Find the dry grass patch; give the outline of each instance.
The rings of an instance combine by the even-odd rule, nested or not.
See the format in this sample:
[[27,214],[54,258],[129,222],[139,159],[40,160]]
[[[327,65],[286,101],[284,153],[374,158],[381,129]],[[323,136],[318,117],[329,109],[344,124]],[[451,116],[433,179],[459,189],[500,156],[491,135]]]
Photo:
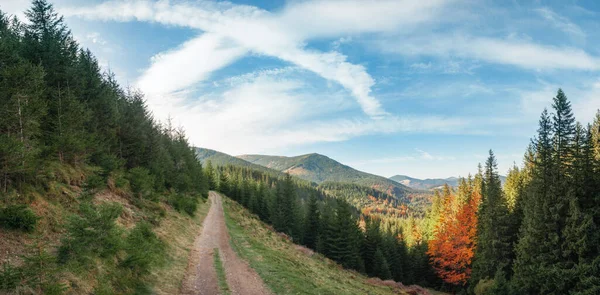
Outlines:
[[171,209],[167,210],[166,217],[161,221],[160,226],[154,229],[157,235],[168,244],[167,252],[169,255],[166,265],[152,272],[152,279],[155,294],[176,294],[178,293],[188,265],[189,254],[197,235],[201,233],[202,223],[210,207],[210,202],[204,199],[199,205],[194,218],[184,213],[179,213]]

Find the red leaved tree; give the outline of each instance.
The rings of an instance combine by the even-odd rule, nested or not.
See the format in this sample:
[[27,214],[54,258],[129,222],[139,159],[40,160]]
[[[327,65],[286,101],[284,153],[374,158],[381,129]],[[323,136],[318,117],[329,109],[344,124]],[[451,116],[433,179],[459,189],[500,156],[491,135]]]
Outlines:
[[477,211],[481,197],[479,192],[473,192],[465,204],[461,206],[455,216],[452,215],[449,202],[446,202],[443,215],[438,224],[436,233],[434,239],[429,242],[429,248],[428,253],[431,263],[439,277],[448,283],[456,285],[465,285],[471,274],[471,266],[476,245]]

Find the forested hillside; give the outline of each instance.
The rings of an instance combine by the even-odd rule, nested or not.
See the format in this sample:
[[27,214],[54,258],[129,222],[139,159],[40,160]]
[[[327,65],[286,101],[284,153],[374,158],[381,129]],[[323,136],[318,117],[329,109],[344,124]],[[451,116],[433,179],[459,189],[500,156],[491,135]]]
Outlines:
[[389,195],[395,196],[396,198],[401,199],[405,197],[407,193],[413,191],[409,188],[396,182],[383,177],[359,171],[320,154],[310,154],[293,157],[272,156],[258,155],[243,155],[238,157],[251,163],[256,164],[290,174],[316,183],[331,182],[352,183],[374,188]]
[[[385,178],[358,171],[329,159],[328,161],[333,162],[332,166],[347,170],[352,174],[365,176],[357,182],[356,178],[343,178],[339,181],[330,181],[318,182],[310,181],[305,178],[298,175],[294,175],[296,182],[305,182],[304,185],[312,186],[326,193],[330,196],[343,199],[348,202],[357,209],[362,211],[368,214],[372,212],[384,215],[389,215],[397,217],[403,217],[414,216],[421,217],[431,202],[431,192],[421,191],[410,191],[406,188],[402,187],[402,195],[399,196],[391,194],[387,191],[382,191],[380,185],[368,185],[360,183],[384,183],[378,181]],[[274,177],[283,177],[285,173],[270,167],[263,166],[248,162],[242,159],[249,156],[234,157],[217,151],[203,148],[197,148],[197,153],[198,157],[205,165],[218,166],[231,166],[244,167],[259,171]],[[336,175],[333,179],[339,179]],[[327,158],[319,155],[318,157]]]
[[[600,281],[597,269],[600,246],[600,235],[596,229],[600,216],[600,111],[591,125],[584,126],[576,122],[565,94],[560,89],[553,101],[553,113],[543,110],[538,132],[525,152],[523,167],[512,167],[503,186],[498,170],[495,156],[491,150],[488,159],[476,175],[459,179],[456,189],[448,185],[434,192],[433,203],[423,219],[398,215],[389,212],[364,209],[360,212],[353,212],[344,201],[328,199],[326,192],[344,195],[344,191],[362,191],[351,184],[325,183],[319,186],[322,191],[309,187],[301,189],[294,185],[291,177],[269,180],[257,172],[226,169],[219,171],[215,186],[279,230],[291,236],[294,241],[309,247],[349,268],[384,279],[392,278],[408,283],[417,283],[450,291],[475,294],[596,294],[600,288]],[[368,190],[363,193],[385,196]]]
[[145,106],[142,93],[120,87],[111,74],[102,72],[94,55],[77,44],[63,20],[46,0],[35,0],[26,12],[27,24],[0,12],[0,214],[1,250],[0,292],[58,294],[62,293],[129,294],[152,293],[149,273],[164,262],[170,241],[159,238],[154,230],[166,216],[172,216],[171,208],[193,215],[208,186],[202,167],[182,130],[155,121]]
[[418,179],[403,175],[396,175],[389,178],[392,180],[398,182],[406,186],[414,189],[425,190],[433,189],[442,187],[446,184],[453,187],[458,187],[459,179],[455,177],[452,177],[444,179]]
[[487,161],[474,178],[462,179],[457,190],[446,187],[436,194],[433,204],[421,226],[424,240],[428,241],[430,261],[439,277],[459,290],[464,290],[472,294],[597,294],[600,290],[600,274],[597,269],[600,262],[600,235],[597,229],[600,219],[600,110],[591,125],[576,123],[570,103],[563,91],[559,90],[552,102],[552,112],[543,110],[539,123],[538,132],[526,150],[522,166],[515,166],[511,169],[503,187],[499,176],[495,156],[491,151]]
[[[225,206],[243,215],[235,220],[257,224],[259,219],[273,229],[260,228],[260,236],[275,236],[307,247],[339,265],[367,276],[430,287],[454,293],[471,294],[600,294],[600,110],[589,126],[576,122],[569,99],[561,89],[551,101],[552,109],[541,113],[537,132],[525,150],[522,164],[513,166],[503,183],[493,151],[477,173],[425,194],[385,178],[361,172],[318,154],[289,157],[250,155],[235,158],[219,152],[191,147],[182,129],[154,119],[140,91],[120,87],[111,72],[103,72],[92,52],[79,46],[63,20],[46,0],[34,0],[24,22],[0,12],[0,264],[0,294],[170,294],[178,292],[193,240],[209,207],[205,200],[209,190],[217,190],[227,197]],[[247,239],[260,247],[267,245],[254,236]],[[246,240],[238,228],[237,241]],[[341,290],[338,285],[326,290]],[[303,276],[300,272],[287,277]]]

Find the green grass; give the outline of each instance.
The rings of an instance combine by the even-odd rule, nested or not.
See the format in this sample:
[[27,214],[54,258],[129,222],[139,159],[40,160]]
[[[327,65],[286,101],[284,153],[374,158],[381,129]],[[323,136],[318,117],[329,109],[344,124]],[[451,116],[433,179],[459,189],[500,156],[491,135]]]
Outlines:
[[227,295],[231,294],[226,280],[226,276],[224,268],[221,261],[218,248],[214,248],[214,265],[216,270],[220,292],[220,293],[224,295]]
[[253,215],[236,203],[224,197],[224,205],[226,222],[231,238],[230,242],[234,250],[255,269],[268,287],[276,294],[392,294],[397,294],[389,287],[372,285],[368,283],[366,277],[355,272],[344,270],[338,265],[318,254],[309,255],[299,250],[297,246],[279,236],[270,230]]

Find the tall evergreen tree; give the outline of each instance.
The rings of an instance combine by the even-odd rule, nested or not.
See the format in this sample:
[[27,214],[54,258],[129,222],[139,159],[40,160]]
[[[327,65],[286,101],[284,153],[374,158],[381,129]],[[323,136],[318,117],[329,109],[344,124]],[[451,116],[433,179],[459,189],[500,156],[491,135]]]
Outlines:
[[304,228],[304,232],[303,241],[306,246],[312,249],[316,249],[317,241],[319,235],[320,229],[319,227],[321,222],[317,200],[316,194],[311,194],[307,206],[306,212],[306,216],[304,220],[305,225]]
[[484,175],[482,193],[483,199],[479,211],[479,223],[477,237],[477,247],[474,258],[473,269],[471,280],[473,286],[483,279],[493,278],[499,270],[506,271],[511,267],[512,263],[513,252],[510,234],[510,226],[508,218],[508,208],[501,187],[501,183],[497,169],[497,165],[495,157],[491,149],[486,163]]

